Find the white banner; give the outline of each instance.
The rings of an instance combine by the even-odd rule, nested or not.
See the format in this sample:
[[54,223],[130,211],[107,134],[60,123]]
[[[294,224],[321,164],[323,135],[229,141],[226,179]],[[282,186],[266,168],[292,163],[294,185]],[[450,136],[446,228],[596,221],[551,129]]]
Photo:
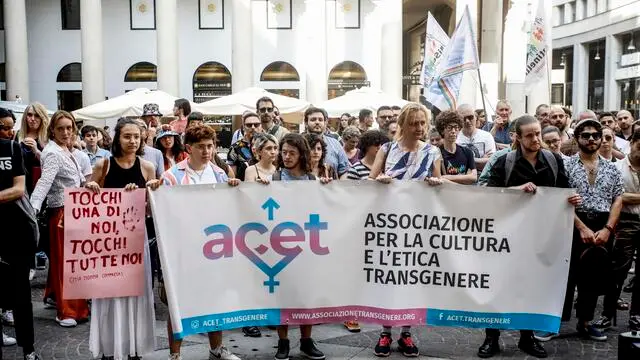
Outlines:
[[449,42],[449,38],[446,32],[441,27],[437,21],[432,15],[431,12],[428,12],[423,63],[420,80],[420,84],[427,90],[434,79],[437,67],[441,60],[446,47]]
[[444,185],[433,188],[422,182],[397,182],[387,185],[367,181],[355,182],[337,181],[325,186],[313,181],[276,182],[270,185],[242,184],[236,188],[220,185],[161,187],[150,196],[157,231],[161,260],[175,337],[252,325],[313,324],[351,320],[392,325],[429,325],[555,331],[559,328],[568,273],[574,210],[567,202],[571,189],[540,188],[534,196],[513,190],[467,186]]
[[537,10],[536,16],[532,24],[530,37],[527,46],[527,57],[525,83],[525,91],[530,94],[534,85],[544,78],[547,71],[547,66],[550,34],[547,33],[547,21],[545,15],[544,0],[539,0]]

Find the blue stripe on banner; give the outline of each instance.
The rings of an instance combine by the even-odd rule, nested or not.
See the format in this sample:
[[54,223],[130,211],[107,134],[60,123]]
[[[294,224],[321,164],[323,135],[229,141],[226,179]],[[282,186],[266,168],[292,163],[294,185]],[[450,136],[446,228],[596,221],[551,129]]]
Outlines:
[[216,331],[226,330],[248,326],[258,326],[277,325],[281,323],[280,309],[255,309],[208,315],[185,318],[181,320],[183,331],[180,333],[174,333],[175,339],[181,339],[186,336],[201,333]]
[[558,333],[561,317],[543,314],[515,313],[489,313],[434,309],[427,309],[427,324],[435,326],[452,326],[476,328],[515,329],[519,330],[523,329]]

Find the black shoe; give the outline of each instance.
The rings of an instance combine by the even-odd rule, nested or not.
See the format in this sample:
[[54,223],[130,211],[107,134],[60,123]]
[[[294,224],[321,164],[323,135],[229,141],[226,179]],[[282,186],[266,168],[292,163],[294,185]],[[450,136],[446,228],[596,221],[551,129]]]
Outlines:
[[311,338],[300,339],[300,350],[303,356],[309,359],[317,360],[321,360],[325,359],[324,353],[317,348],[314,342]]
[[629,328],[633,331],[640,331],[640,315],[631,315],[629,319]]
[[289,360],[289,358],[290,344],[289,339],[279,339],[278,344],[278,349],[276,354],[275,357],[276,360]]
[[415,357],[419,356],[419,351],[417,347],[414,343],[410,333],[408,332],[403,332],[398,340],[398,349],[404,356],[409,357]]
[[518,347],[524,352],[534,357],[539,358],[547,358],[548,354],[540,342],[532,336],[527,338],[522,338],[519,340]]
[[624,292],[627,293],[632,293],[635,281],[635,275],[634,277],[630,279],[628,283],[623,289]]
[[612,326],[612,319],[606,316],[602,316],[597,320],[592,322],[592,326],[599,330],[603,331],[611,328]]
[[481,358],[489,358],[495,355],[500,352],[499,342],[499,338],[486,337],[484,342],[481,346],[478,351],[477,356]]
[[246,336],[251,337],[261,337],[261,333],[258,327],[252,326],[250,327],[244,327],[243,326],[242,331]]
[[381,357],[385,357],[389,356],[390,352],[390,346],[392,342],[391,335],[390,333],[384,332],[380,334],[380,337],[374,349],[374,354],[377,356]]

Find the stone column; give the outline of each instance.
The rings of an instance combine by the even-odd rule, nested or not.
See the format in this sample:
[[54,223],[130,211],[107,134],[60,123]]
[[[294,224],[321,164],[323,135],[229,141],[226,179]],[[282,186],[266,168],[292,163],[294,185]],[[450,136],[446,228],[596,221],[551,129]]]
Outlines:
[[20,96],[25,104],[30,101],[29,86],[29,62],[27,40],[27,29],[25,0],[3,1],[4,7],[5,47],[6,52],[5,57],[6,61],[5,68],[7,92],[7,100],[11,101],[15,100],[16,96]]
[[385,22],[381,27],[382,32],[380,48],[381,50],[381,87],[382,91],[393,97],[402,98],[403,82],[403,68],[402,60],[403,46],[402,42],[403,36],[402,5],[402,1],[385,1]]
[[157,83],[158,89],[168,93],[174,96],[179,96],[179,63],[178,40],[177,15],[177,0],[157,0],[155,10],[156,15],[157,53]]
[[573,62],[573,96],[572,100],[573,114],[587,109],[588,90],[589,60],[589,53],[587,47],[583,44],[575,44],[573,48],[574,53]]
[[620,104],[620,89],[616,80],[615,75],[622,53],[621,45],[623,46],[618,38],[613,35],[607,35],[604,54],[605,67],[604,81],[604,104],[603,108],[605,111],[618,109]]
[[[483,86],[486,90],[485,96],[489,99],[496,99],[504,97],[504,81],[502,77],[502,61],[503,19],[503,14],[502,1],[490,1],[483,2],[482,13],[482,26],[480,46],[480,52],[481,70]],[[476,94],[479,98],[478,105],[482,105],[482,98],[480,98],[480,91]],[[490,107],[488,103],[486,107]]]
[[232,92],[238,92],[250,87],[254,86],[253,69],[253,63],[252,38],[253,34],[252,23],[251,0],[233,0],[226,3],[231,3],[232,15],[232,66],[231,70],[232,76]]
[[307,40],[307,48],[304,69],[306,80],[306,99],[313,104],[318,104],[328,99],[328,76],[327,53],[327,3],[324,1],[310,0],[306,0],[305,22],[304,29]]
[[103,47],[102,28],[102,17],[101,0],[82,0],[80,8],[81,10],[81,38],[82,72],[82,86],[83,106],[94,104],[105,100],[104,89]]

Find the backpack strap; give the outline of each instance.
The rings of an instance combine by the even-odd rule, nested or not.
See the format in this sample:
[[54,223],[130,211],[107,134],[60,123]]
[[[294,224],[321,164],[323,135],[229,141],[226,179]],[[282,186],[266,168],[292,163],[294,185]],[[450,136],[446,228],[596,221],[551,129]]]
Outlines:
[[545,160],[551,168],[554,176],[554,186],[556,183],[559,169],[557,160],[555,156],[551,151],[544,149],[542,149],[542,154]]
[[508,184],[510,177],[515,165],[515,161],[517,156],[517,150],[512,150],[511,152],[507,153],[506,157],[505,168],[505,174],[504,187],[508,186]]
[[277,125],[275,125],[267,132],[271,135],[275,136],[279,129],[279,125],[275,124]]

